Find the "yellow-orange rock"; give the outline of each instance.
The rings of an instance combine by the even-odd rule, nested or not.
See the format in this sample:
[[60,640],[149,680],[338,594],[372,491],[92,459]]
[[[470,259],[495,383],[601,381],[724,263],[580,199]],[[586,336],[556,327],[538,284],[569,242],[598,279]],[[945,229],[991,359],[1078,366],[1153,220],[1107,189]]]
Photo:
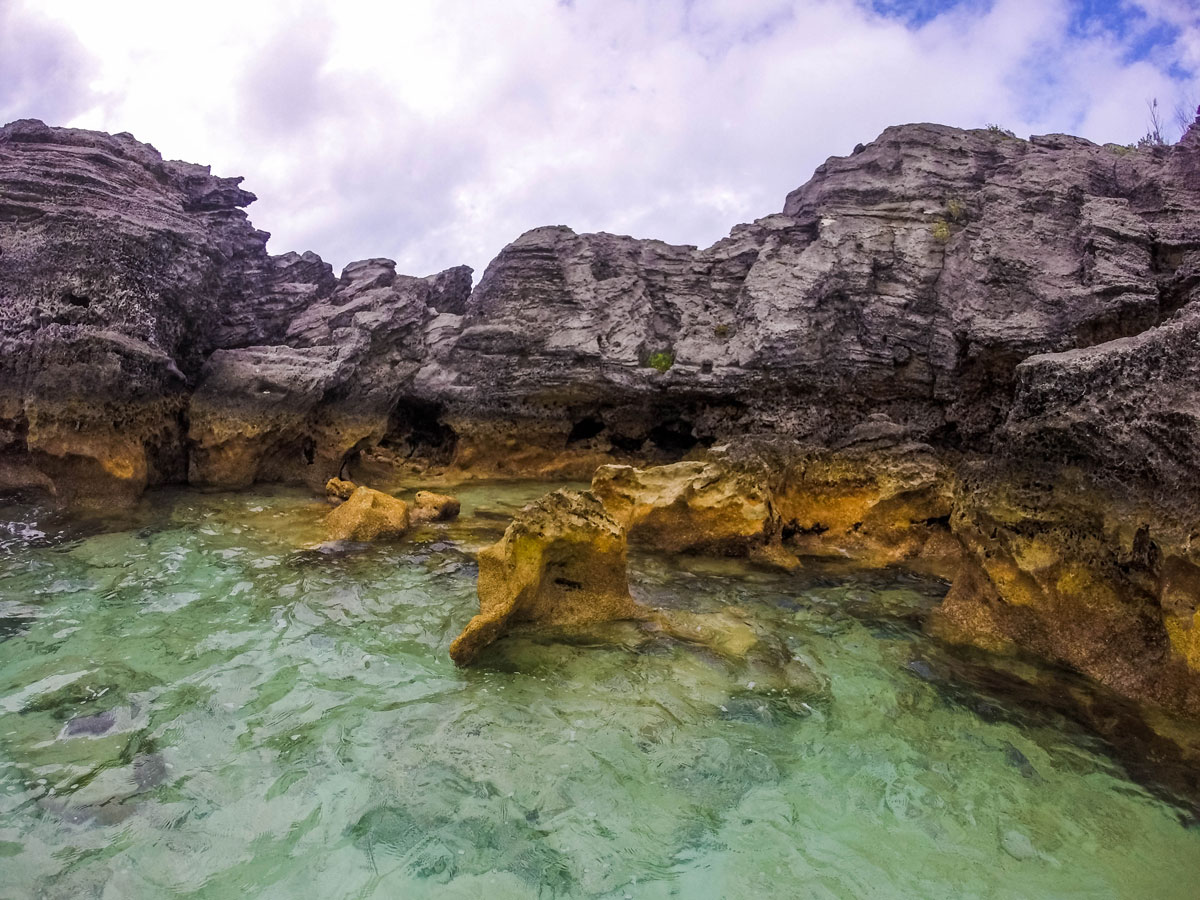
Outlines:
[[930,618],[929,628],[938,638],[994,650],[1019,648],[1079,671],[1123,694],[1193,716],[1200,714],[1200,647],[1196,639],[1197,598],[1200,594],[1200,567],[1190,546],[1189,531],[1155,519],[1153,508],[1114,508],[1111,498],[1065,471],[1056,478],[1002,481],[988,471],[988,480],[976,482],[957,499],[952,526],[966,556],[947,596]]
[[450,654],[456,665],[469,665],[482,650],[514,626],[577,626],[621,620],[644,620],[650,613],[630,597],[626,572],[627,550],[626,533],[590,492],[555,491],[526,506],[509,526],[501,540],[479,553],[478,589],[480,612],[450,646]]
[[348,500],[353,493],[357,489],[357,485],[353,482],[335,477],[328,480],[325,486],[326,495],[329,500],[334,500],[341,501]]
[[592,490],[615,520],[628,530],[631,542],[667,552],[709,552],[741,555],[770,539],[774,521],[768,490],[752,474],[715,462],[686,461],[669,465],[642,469],[612,465],[599,467],[593,476]]
[[409,506],[404,501],[367,487],[358,487],[346,501],[331,511],[325,519],[327,541],[369,541],[403,536],[410,526]]
[[946,576],[955,573],[962,552],[947,530],[953,502],[953,482],[946,468],[927,451],[903,447],[885,451],[812,452],[786,463],[771,498],[788,548],[801,556],[853,559],[869,567],[903,563]]
[[426,491],[418,491],[415,496],[411,516],[411,523],[415,525],[433,521],[447,521],[456,518],[459,514],[461,508],[459,500],[452,496]]

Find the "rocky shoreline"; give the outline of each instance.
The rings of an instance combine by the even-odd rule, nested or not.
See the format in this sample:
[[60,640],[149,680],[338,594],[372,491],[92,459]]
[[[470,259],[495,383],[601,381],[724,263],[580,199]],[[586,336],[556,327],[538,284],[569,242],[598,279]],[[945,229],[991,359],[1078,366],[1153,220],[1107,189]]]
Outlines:
[[845,158],[831,158],[773,214],[703,250],[555,226],[532,230],[505,248],[474,287],[465,266],[420,279],[397,273],[391,260],[352,262],[338,278],[315,253],[272,255],[242,210],[255,197],[204,167],[169,161],[130,136],[61,129],[26,119],[0,128],[0,491],[85,506],[132,503],[148,485],[180,483],[227,490],[277,480],[323,489],[328,479],[366,471],[449,479],[492,476],[589,478],[631,534],[674,552],[768,553],[773,564],[830,556],[866,566],[907,565],[948,578],[951,590],[928,624],[939,637],[1001,653],[1030,653],[1075,669],[1124,695],[1194,719],[1200,714],[1200,124],[1173,147],[1133,150],[1056,134],[1020,140],[997,131],[898,125]]

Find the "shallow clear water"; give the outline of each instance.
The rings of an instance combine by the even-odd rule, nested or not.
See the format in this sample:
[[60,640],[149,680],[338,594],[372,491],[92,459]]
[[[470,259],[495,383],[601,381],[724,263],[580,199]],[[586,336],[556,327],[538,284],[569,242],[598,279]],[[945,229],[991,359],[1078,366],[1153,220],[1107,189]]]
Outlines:
[[478,484],[463,489],[464,521],[447,529],[422,531],[407,543],[317,551],[325,505],[281,489],[236,495],[154,494],[136,512],[57,526],[14,519],[0,528],[0,897],[5,898],[666,898],[1195,898],[1200,882],[1200,830],[1184,828],[1176,810],[1130,782],[1085,734],[1069,725],[986,715],[931,684],[923,658],[938,653],[911,623],[937,597],[938,586],[899,576],[823,579],[768,574],[730,562],[636,558],[631,573],[637,595],[653,604],[708,611],[733,608],[764,634],[774,635],[829,684],[807,698],[783,697],[754,683],[755,670],[693,647],[663,642],[639,648],[512,639],[498,645],[486,668],[458,672],[445,648],[477,608],[470,552],[499,535],[506,515],[547,486]]

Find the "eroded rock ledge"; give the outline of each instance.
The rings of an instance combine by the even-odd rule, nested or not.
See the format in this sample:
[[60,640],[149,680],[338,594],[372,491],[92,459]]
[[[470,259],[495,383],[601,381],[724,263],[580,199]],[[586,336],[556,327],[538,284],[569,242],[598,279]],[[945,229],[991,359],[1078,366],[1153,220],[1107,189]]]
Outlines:
[[[679,496],[625,508],[631,533],[675,550],[838,556],[869,564],[912,564],[953,577],[954,586],[931,626],[948,639],[1037,653],[1172,710],[1200,716],[1200,125],[1173,147],[1135,151],[1056,134],[1019,140],[1001,133],[916,124],[889,128],[874,142],[828,161],[772,215],[740,227],[707,250],[556,227],[534,229],[505,248],[474,287],[465,266],[420,279],[399,274],[389,259],[354,262],[338,278],[315,253],[271,255],[242,210],[254,196],[203,167],[167,160],[132,137],[57,128],[26,119],[0,128],[0,492],[51,494],[63,503],[130,503],[147,485],[184,482],[227,489],[277,479],[315,487],[369,466],[463,475],[591,476],[599,465],[700,465],[682,494],[709,498],[681,528],[654,522]],[[730,466],[754,489],[701,484],[713,461]],[[741,510],[723,533],[692,541],[712,513]]]

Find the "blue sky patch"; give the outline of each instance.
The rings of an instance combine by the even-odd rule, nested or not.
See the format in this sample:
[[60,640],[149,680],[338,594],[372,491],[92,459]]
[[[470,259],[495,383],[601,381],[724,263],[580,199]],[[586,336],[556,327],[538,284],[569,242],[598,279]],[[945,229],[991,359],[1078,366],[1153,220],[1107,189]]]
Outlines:
[[1168,23],[1151,18],[1138,4],[1124,0],[1077,0],[1072,4],[1073,12],[1069,28],[1069,36],[1086,37],[1107,34],[1127,46],[1124,62],[1153,59],[1157,53],[1170,47],[1179,37],[1179,30]]
[[[1072,0],[1069,6],[1071,13],[1067,36],[1077,38],[1106,36],[1126,46],[1125,63],[1154,59],[1170,48],[1179,37],[1179,30],[1173,25],[1152,17],[1134,0]],[[984,14],[991,6],[991,0],[860,0],[879,16],[900,21],[912,28],[918,28],[949,11],[965,8]]]
[[990,8],[991,4],[988,0],[866,0],[866,5],[878,14],[887,18],[900,20],[910,27],[919,27],[931,21],[946,12],[961,7],[974,8],[982,12]]

